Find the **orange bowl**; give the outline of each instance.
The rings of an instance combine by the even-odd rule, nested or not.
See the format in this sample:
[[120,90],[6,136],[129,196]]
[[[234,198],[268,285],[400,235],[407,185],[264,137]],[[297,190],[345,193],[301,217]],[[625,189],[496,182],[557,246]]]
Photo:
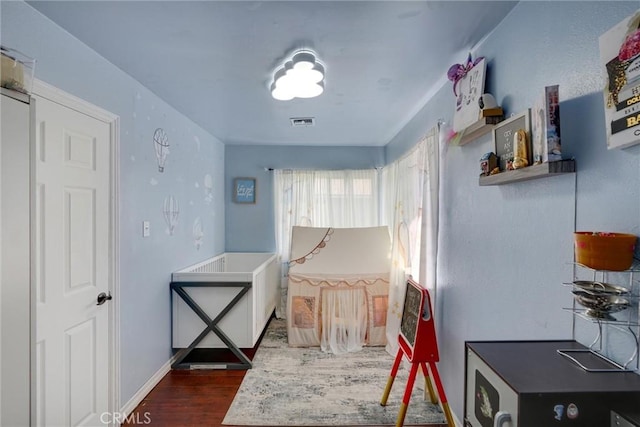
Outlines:
[[600,232],[575,232],[574,237],[576,262],[597,270],[603,270],[622,271],[630,268],[633,262],[633,258],[637,237],[631,234]]

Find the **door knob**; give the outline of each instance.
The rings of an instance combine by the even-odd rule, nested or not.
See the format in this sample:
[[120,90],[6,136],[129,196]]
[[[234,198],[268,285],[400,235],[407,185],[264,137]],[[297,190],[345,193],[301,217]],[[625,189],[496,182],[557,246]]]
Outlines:
[[103,292],[97,296],[97,305],[101,305],[103,304],[107,301],[112,299],[110,292],[107,294]]

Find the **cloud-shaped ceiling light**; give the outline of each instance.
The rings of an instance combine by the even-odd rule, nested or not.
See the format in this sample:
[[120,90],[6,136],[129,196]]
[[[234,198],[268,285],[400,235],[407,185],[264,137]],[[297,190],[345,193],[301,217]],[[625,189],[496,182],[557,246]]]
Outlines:
[[284,63],[284,65],[276,70],[271,88],[271,93],[274,99],[285,101],[295,98],[311,98],[320,95],[324,89],[324,67],[317,59],[313,52],[306,50],[301,50],[294,53],[291,58]]

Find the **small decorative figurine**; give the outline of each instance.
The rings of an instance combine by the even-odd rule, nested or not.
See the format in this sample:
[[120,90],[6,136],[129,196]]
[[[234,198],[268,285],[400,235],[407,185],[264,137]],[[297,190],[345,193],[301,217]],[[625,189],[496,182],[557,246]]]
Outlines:
[[483,155],[480,160],[481,176],[488,176],[494,168],[495,169],[498,165],[498,159],[494,152],[490,152]]
[[514,137],[514,158],[512,164],[513,169],[519,169],[525,167],[529,165],[529,149],[526,130],[520,129],[515,132]]

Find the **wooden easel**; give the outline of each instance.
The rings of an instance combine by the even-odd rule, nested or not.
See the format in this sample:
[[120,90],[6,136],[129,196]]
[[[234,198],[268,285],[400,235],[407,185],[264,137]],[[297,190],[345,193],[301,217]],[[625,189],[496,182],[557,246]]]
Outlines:
[[[418,369],[421,367],[425,377],[425,384],[433,404],[437,404],[439,395],[442,408],[449,426],[455,427],[455,425],[440,378],[436,364],[439,359],[436,336],[431,307],[429,292],[411,279],[408,279],[404,307],[398,340],[399,348],[380,403],[385,406],[404,354],[411,363],[411,368],[396,423],[396,427],[403,426]],[[437,391],[436,395],[432,384],[431,377],[435,383]]]

